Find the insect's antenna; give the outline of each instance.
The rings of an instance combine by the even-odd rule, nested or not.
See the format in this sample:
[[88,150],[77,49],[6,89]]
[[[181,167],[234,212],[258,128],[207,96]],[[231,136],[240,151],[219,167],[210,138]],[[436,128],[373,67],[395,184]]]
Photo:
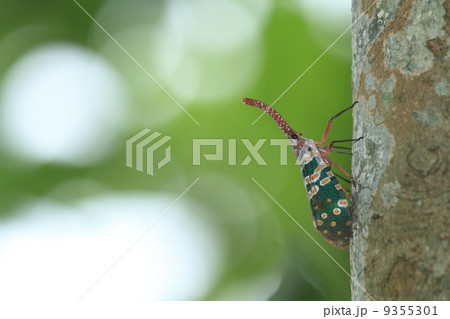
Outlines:
[[290,139],[293,132],[295,132],[287,123],[277,111],[276,111],[271,107],[265,103],[261,101],[247,98],[245,98],[241,101],[245,104],[253,106],[259,108],[265,112],[272,117],[277,124],[289,139]]

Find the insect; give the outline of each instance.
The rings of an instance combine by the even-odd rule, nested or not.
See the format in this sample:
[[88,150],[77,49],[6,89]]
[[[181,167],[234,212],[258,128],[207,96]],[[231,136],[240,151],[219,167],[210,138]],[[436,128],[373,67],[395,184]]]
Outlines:
[[301,134],[292,129],[282,117],[273,108],[261,101],[245,98],[241,102],[259,108],[271,116],[290,141],[294,153],[300,166],[312,213],[314,226],[321,234],[323,238],[333,246],[339,249],[347,249],[349,245],[349,240],[352,234],[352,220],[348,197],[349,193],[338,181],[336,176],[341,177],[331,171],[331,164],[344,173],[353,184],[353,178],[340,166],[327,156],[331,151],[346,154],[352,154],[333,150],[333,148],[351,149],[344,147],[337,147],[333,144],[341,142],[359,141],[362,137],[355,139],[332,141],[329,145],[324,146],[333,120],[346,111],[353,108],[357,102],[337,114],[330,119],[324,131],[321,141],[316,141],[306,138]]

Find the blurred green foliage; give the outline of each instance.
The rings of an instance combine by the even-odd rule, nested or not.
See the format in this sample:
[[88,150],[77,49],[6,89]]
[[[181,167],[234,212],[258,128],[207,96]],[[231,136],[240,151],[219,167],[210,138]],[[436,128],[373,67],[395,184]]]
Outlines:
[[[93,166],[76,168],[57,163],[31,165],[28,160],[19,158],[3,148],[0,164],[0,213],[6,218],[15,218],[6,214],[25,200],[49,196],[66,202],[97,195],[83,188],[72,188],[69,194],[55,192],[62,184],[83,178],[95,181],[103,187],[103,192],[122,191],[168,192],[177,197],[195,178],[200,177],[199,183],[186,195],[204,207],[203,212],[192,212],[220,230],[219,234],[223,239],[223,273],[217,282],[211,283],[211,290],[203,299],[212,300],[219,298],[230,283],[251,281],[275,270],[282,272],[281,284],[270,300],[350,300],[350,279],[250,178],[254,178],[349,272],[348,252],[339,251],[328,245],[313,228],[308,204],[300,173],[289,150],[289,166],[279,166],[279,149],[266,142],[260,153],[267,162],[267,166],[257,166],[254,160],[248,165],[229,166],[226,161],[203,161],[201,166],[192,166],[192,138],[225,138],[225,158],[227,158],[226,140],[237,139],[238,165],[247,154],[239,139],[247,138],[255,144],[258,139],[283,138],[283,134],[268,116],[264,116],[254,125],[250,125],[262,112],[241,103],[241,98],[248,97],[272,103],[297,79],[326,48],[318,35],[332,42],[343,30],[321,29],[319,34],[314,25],[306,21],[299,10],[292,10],[292,2],[273,1],[268,20],[260,24],[262,45],[254,48],[255,54],[261,50],[263,60],[254,83],[238,92],[215,101],[194,101],[188,105],[188,111],[200,122],[199,127],[187,116],[144,74],[137,75],[141,70],[71,1],[46,0],[37,2],[24,0],[5,2],[0,14],[0,32],[2,55],[0,70],[3,75],[16,60],[37,46],[60,41],[76,43],[98,52],[123,73],[132,93],[131,111],[135,120],[122,134],[122,138],[114,147],[107,158]],[[332,47],[277,103],[276,108],[293,128],[309,138],[319,139],[329,118],[352,103],[351,92],[351,58],[350,35],[346,34],[339,42],[339,47],[346,55],[337,54]],[[172,162],[152,177],[127,168],[124,163],[126,140],[146,126],[172,137]],[[335,120],[329,139],[351,138],[352,119],[350,113]],[[159,123],[157,108],[161,104],[179,114],[168,121]],[[80,2],[95,16],[103,5],[104,1],[95,0]],[[350,157],[336,154],[335,159],[346,169],[350,170]],[[128,20],[127,10],[111,20]],[[143,95],[136,86],[147,87],[153,94]],[[246,219],[247,207],[251,207],[258,213]],[[135,57],[140,57],[139,46],[129,49]],[[104,25],[115,34],[121,34],[114,25]],[[164,1],[153,1],[155,8],[164,8]],[[103,44],[108,43],[107,51],[94,39],[101,39]],[[153,65],[145,65],[150,71]],[[146,111],[150,106],[153,113]]]

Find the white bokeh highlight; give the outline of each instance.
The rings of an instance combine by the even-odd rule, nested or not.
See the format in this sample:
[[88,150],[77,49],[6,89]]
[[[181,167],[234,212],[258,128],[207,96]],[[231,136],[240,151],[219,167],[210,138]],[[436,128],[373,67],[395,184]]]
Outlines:
[[18,59],[6,74],[0,98],[0,138],[8,150],[31,161],[42,162],[58,162],[78,166],[88,165],[100,160],[108,153],[116,139],[118,132],[126,120],[126,89],[120,75],[101,57],[82,47],[69,44],[59,43],[45,46],[35,49]]
[[[234,95],[244,93],[257,80],[264,61],[264,54],[262,36],[265,24],[269,19],[272,6],[272,0],[195,0],[191,1],[177,0],[169,0],[158,6],[140,1],[132,1],[116,0],[106,2],[96,17],[101,24],[114,26],[111,32],[114,37],[187,109],[194,106],[214,107]],[[143,84],[142,78],[134,88],[141,88],[137,94],[156,103],[156,106],[148,105],[147,110],[153,107],[152,112],[165,121],[179,115],[179,112],[171,112],[172,105],[162,107],[165,97],[151,80]],[[95,27],[92,31],[92,37],[97,45],[103,43],[99,48],[106,54],[110,54],[129,74],[132,79],[139,76],[135,67],[130,67],[131,62],[102,31]],[[122,13],[125,4],[128,12],[119,22],[116,17]],[[145,12],[158,18],[145,18],[141,12]],[[174,108],[178,107],[172,102]]]
[[[9,300],[65,302],[77,300],[136,240],[176,198],[165,194],[151,195],[129,193],[104,195],[80,201],[70,206],[47,199],[31,203],[14,213],[16,218],[0,225],[0,298],[5,302]],[[213,228],[189,212],[197,207],[183,198],[172,207],[84,296],[82,300],[88,301],[135,300],[189,300],[202,298],[215,281],[221,270],[220,241]]]
[[351,0],[297,0],[298,5],[303,14],[301,15],[317,27],[321,29],[323,28],[331,30],[335,32],[335,28],[345,28],[342,31],[351,24]]
[[[271,2],[267,0],[249,1],[196,0],[187,2],[182,0],[170,0],[168,4],[162,29],[164,36],[157,38],[150,38],[151,63],[171,89],[184,101],[216,102],[246,90],[257,78],[264,59],[261,39],[262,29],[270,11]],[[172,51],[173,46],[177,48],[182,52],[175,57]],[[170,69],[166,67],[159,70],[159,65],[171,65]],[[214,102],[207,107],[214,107]]]

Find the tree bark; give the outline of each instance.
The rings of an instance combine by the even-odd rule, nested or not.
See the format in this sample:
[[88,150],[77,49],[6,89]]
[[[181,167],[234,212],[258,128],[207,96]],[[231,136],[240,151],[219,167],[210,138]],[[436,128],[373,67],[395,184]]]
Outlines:
[[449,202],[450,178],[448,174],[449,162],[449,130],[448,119],[450,103],[449,91],[450,0],[379,0],[371,7],[373,0],[353,0],[352,7],[353,21],[357,20],[352,29],[352,42],[353,56],[352,77],[353,97],[360,102],[354,109],[354,138],[364,136],[363,140],[354,144],[352,169],[356,184],[352,194],[354,225],[354,234],[351,246],[352,300],[406,300],[449,300],[450,293],[449,270],[450,259],[449,246]]

